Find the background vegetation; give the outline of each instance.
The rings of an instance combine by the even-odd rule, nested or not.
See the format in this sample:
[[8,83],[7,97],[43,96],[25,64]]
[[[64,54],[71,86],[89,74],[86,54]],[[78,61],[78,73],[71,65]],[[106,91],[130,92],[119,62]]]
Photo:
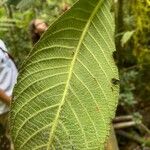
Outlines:
[[[116,34],[115,36],[117,53],[114,54],[115,59],[119,69],[120,77],[120,95],[119,104],[116,116],[125,115],[130,115],[132,119],[131,118],[132,125],[127,128],[125,124],[125,127],[120,129],[116,129],[117,137],[120,149],[123,150],[131,150],[135,149],[140,150],[150,147],[150,119],[149,115],[150,111],[150,37],[149,39],[150,31],[150,0],[115,0],[112,9],[115,15],[116,21]],[[41,18],[45,20],[50,24],[66,9],[66,6],[71,6],[75,0],[41,0],[43,1],[35,0],[25,0],[19,1],[8,0],[6,3],[6,0],[2,0],[0,8],[0,39],[4,40],[10,52],[15,59],[16,63],[19,69],[21,63],[23,62],[32,47],[30,37],[28,31],[28,26],[31,20],[35,18]]]

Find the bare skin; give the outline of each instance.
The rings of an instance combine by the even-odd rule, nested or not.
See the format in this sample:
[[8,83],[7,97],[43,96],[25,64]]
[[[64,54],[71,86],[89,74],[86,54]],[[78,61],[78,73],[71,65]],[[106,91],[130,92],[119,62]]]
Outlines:
[[0,101],[1,101],[7,105],[9,106],[11,101],[12,97],[7,95],[6,94],[4,90],[0,89]]
[[38,33],[40,35],[47,30],[48,27],[43,20],[40,19],[36,19],[34,23],[35,27],[35,33]]

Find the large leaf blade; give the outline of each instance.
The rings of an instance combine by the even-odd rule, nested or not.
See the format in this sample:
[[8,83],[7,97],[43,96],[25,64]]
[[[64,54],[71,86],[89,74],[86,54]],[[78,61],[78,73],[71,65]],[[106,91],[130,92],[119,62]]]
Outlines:
[[21,71],[15,91],[14,103],[12,104],[11,119],[11,129],[13,141],[16,149],[23,149],[21,150],[31,149],[103,149],[104,143],[109,132],[109,126],[111,119],[114,115],[117,98],[116,94],[118,90],[118,86],[112,83],[112,79],[118,78],[117,71],[112,58],[112,53],[115,49],[113,39],[114,30],[112,26],[113,20],[109,11],[110,7],[110,0],[95,0],[91,2],[86,0],[80,0],[66,13],[55,22],[52,25],[45,34],[40,41],[31,52]]

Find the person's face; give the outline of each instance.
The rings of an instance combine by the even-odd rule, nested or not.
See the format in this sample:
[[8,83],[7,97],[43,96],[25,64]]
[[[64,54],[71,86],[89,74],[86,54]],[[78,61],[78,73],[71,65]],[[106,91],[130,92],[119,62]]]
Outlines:
[[47,30],[48,27],[44,21],[39,19],[36,19],[34,23],[35,27],[35,33],[38,33],[40,35]]

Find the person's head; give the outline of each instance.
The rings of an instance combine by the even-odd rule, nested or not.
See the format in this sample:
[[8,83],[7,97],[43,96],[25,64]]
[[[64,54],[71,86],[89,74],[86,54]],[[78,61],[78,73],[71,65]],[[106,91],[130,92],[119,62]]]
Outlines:
[[42,33],[46,31],[48,27],[48,24],[41,19],[36,19],[32,20],[29,26],[29,30],[31,35],[32,43],[35,44],[40,38],[42,34]]

